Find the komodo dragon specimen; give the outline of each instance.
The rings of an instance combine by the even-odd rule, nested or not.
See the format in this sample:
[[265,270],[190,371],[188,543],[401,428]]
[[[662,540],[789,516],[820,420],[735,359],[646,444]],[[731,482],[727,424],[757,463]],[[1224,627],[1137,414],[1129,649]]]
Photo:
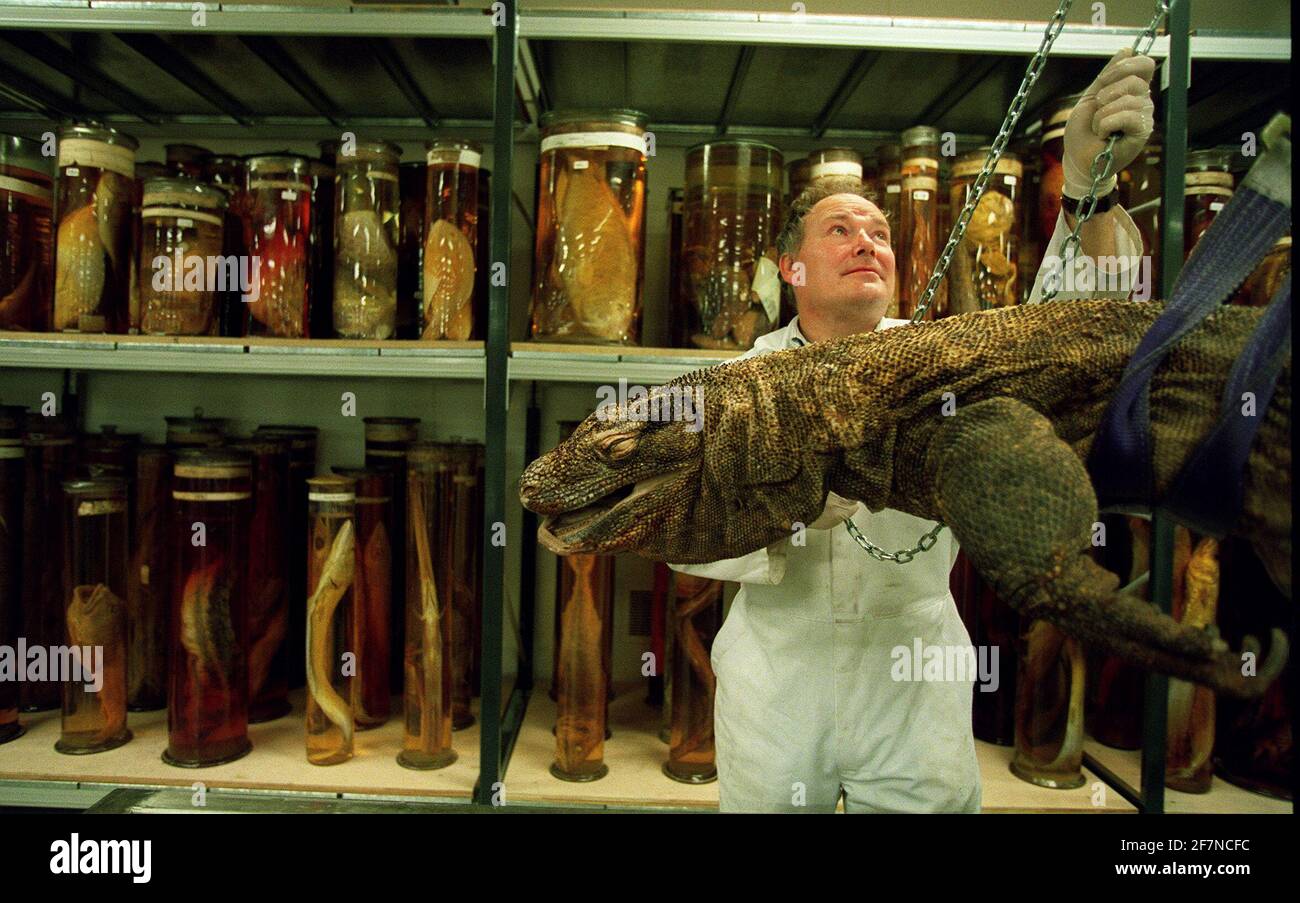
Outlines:
[[[654,390],[652,400],[699,386],[703,394],[703,429],[689,420],[646,420],[633,401],[591,414],[567,441],[532,463],[520,478],[524,506],[545,516],[538,538],[555,553],[632,551],[654,559],[693,564],[740,556],[790,536],[795,524],[810,524],[821,513],[829,490],[877,511],[887,507],[947,524],[980,573],[1013,608],[1141,666],[1243,697],[1260,695],[1285,664],[1288,641],[1278,629],[1254,676],[1243,676],[1243,655],[1232,651],[1213,628],[1185,628],[1140,599],[1117,593],[1118,579],[1088,555],[1099,506],[1085,464],[1100,418],[1138,342],[1164,307],[1163,302],[1059,301],[970,313],[792,349],[700,370]],[[1196,444],[1215,422],[1234,358],[1263,314],[1263,309],[1224,305],[1180,341],[1152,378],[1150,408],[1156,491],[1161,498]],[[1291,595],[1291,365],[1289,356],[1246,463],[1243,510],[1230,533],[1250,540],[1281,592]],[[1258,642],[1247,636],[1244,650],[1258,654]]]

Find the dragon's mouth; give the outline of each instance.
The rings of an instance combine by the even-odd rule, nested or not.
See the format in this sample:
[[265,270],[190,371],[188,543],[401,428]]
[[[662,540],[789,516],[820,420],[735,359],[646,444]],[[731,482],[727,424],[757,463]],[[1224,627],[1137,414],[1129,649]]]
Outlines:
[[595,551],[598,544],[605,546],[601,551],[615,551],[608,542],[601,544],[599,538],[590,536],[594,529],[616,511],[620,511],[672,478],[674,474],[668,473],[644,479],[634,484],[623,486],[580,508],[546,517],[538,529],[538,538],[542,545],[554,553],[563,555]]

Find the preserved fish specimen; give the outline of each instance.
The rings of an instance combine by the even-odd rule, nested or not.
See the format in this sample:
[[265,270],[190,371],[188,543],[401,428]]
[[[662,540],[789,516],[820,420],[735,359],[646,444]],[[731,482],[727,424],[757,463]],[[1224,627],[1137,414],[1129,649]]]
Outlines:
[[223,287],[239,280],[238,269],[209,268],[207,260],[221,256],[224,249],[224,216],[227,199],[221,190],[190,179],[150,179],[144,184],[139,270],[139,296],[142,309],[140,328],[146,334],[190,335],[216,335],[219,328],[217,279]]
[[644,115],[630,111],[591,113],[551,111],[543,117],[540,171],[540,201],[535,254],[536,276],[532,301],[532,338],[557,341],[635,343],[639,332],[642,273],[645,187]]
[[556,695],[557,707],[555,760],[550,767],[551,774],[563,780],[588,781],[600,779],[608,773],[603,757],[606,723],[609,662],[603,651],[606,625],[611,615],[611,594],[612,559],[606,556],[580,554],[565,557],[561,565],[572,575],[569,592],[561,598],[557,616],[560,623],[560,641],[556,650],[557,664]]
[[288,438],[259,437],[234,443],[232,447],[250,452],[252,463],[252,511],[247,540],[249,631],[249,723],[258,723],[273,720],[289,713],[291,706],[288,699],[288,645],[289,600],[287,578],[286,522],[292,498],[289,473],[291,449]]
[[64,679],[62,733],[55,750],[66,754],[98,753],[122,745],[132,737],[127,727],[127,643],[126,606],[123,600],[127,560],[127,506],[125,481],[118,477],[64,482],[65,504],[63,583],[67,606],[65,612],[66,638],[78,667]]
[[171,553],[172,536],[170,524],[172,460],[164,446],[146,445],[139,449],[136,469],[134,523],[130,566],[127,579],[128,707],[135,711],[157,710],[166,706],[168,654],[168,634],[171,599]]
[[[1017,304],[1020,299],[1018,272],[1020,225],[1022,216],[1020,188],[1024,169],[1013,154],[1003,153],[972,215],[962,240],[955,250],[949,276],[948,303],[935,317]],[[963,208],[989,150],[982,147],[963,156],[953,165],[950,208],[955,214]]]
[[673,613],[674,633],[673,694],[669,757],[662,769],[669,778],[687,783],[706,783],[716,779],[713,712],[716,681],[710,658],[710,650],[722,619],[723,582],[677,573],[675,580]]
[[466,340],[471,337],[474,323],[473,297],[475,285],[477,232],[481,146],[473,142],[441,140],[430,143],[427,153],[426,226],[423,255],[422,339],[441,339]]
[[1188,257],[1217,215],[1231,198],[1233,193],[1233,177],[1229,170],[1231,155],[1227,152],[1215,150],[1188,151],[1186,162],[1184,197],[1184,256]]
[[[76,467],[75,441],[66,422],[29,413],[22,438],[25,453],[22,534],[25,549],[40,550],[40,556],[23,554],[32,564],[22,569],[20,636],[25,637],[29,646],[40,645],[48,648],[63,642],[66,604],[58,562],[62,561],[63,533],[61,487],[64,480],[73,477]],[[60,687],[57,681],[23,681],[19,688],[22,711],[51,710],[60,704]]]
[[307,676],[306,747],[308,762],[318,765],[336,764],[352,757],[354,728],[353,681],[345,656],[356,649],[352,594],[356,563],[354,512],[354,481],[338,475],[309,478],[309,516],[310,526],[308,581],[312,591],[307,600]]
[[55,253],[55,291],[52,329],[65,331],[116,332],[125,330],[128,320],[131,247],[130,215],[134,190],[134,167],[135,139],[113,129],[95,125],[72,125],[59,130],[57,204],[58,224]]
[[[210,766],[238,759],[252,749],[247,734],[248,713],[247,610],[247,547],[251,490],[249,454],[238,449],[177,449],[173,474],[175,565],[173,631],[168,723],[170,740],[162,758],[169,764],[188,767]],[[201,532],[204,544],[194,542]]]
[[357,729],[374,728],[386,722],[390,714],[391,692],[389,679],[391,631],[392,552],[388,529],[391,519],[391,473],[373,469],[334,467],[335,473],[355,480],[356,563],[352,597],[356,627],[356,671],[353,680],[359,685],[355,697],[355,721]]
[[349,154],[335,156],[335,211],[333,285],[333,330],[338,336],[346,338],[391,339],[396,331],[397,298],[399,189],[398,166],[401,149],[387,141],[358,142]]
[[248,335],[265,335],[281,337],[305,337],[309,335],[308,291],[309,249],[313,211],[311,204],[310,163],[307,158],[294,156],[258,156],[247,159],[248,177],[247,217],[245,221],[245,236],[248,253],[259,261],[259,266],[250,268],[255,275],[249,295],[256,299],[247,303]]
[[1012,772],[1025,781],[1041,786],[1063,789],[1079,787],[1086,781],[1081,769],[1084,731],[1084,693],[1085,661],[1080,644],[1046,621],[1025,619],[1018,669],[1015,710],[1015,750],[1011,765]]
[[426,162],[410,162],[399,164],[400,209],[399,213],[397,329],[396,336],[401,339],[416,339],[421,333],[420,315],[422,296],[423,240],[425,222]]
[[[900,304],[899,317],[910,318],[919,304],[937,261],[939,251],[938,244],[938,129],[928,126],[917,126],[904,132],[902,136],[900,221],[898,229],[891,231],[896,254]],[[942,309],[943,298],[936,292],[934,303],[925,315],[931,319],[937,309]]]
[[[1215,719],[1215,695],[1213,690],[1171,677],[1168,686],[1168,710],[1166,756],[1166,785],[1182,792],[1207,793],[1211,788],[1213,770],[1212,759]],[[1180,623],[1203,629],[1214,626],[1219,590],[1218,542],[1208,537],[1197,543],[1182,572],[1183,591],[1171,613]]]
[[450,765],[458,758],[451,747],[452,735],[452,648],[451,643],[452,609],[446,584],[440,586],[434,556],[438,538],[436,516],[440,475],[446,472],[444,451],[432,443],[420,443],[410,448],[408,474],[408,515],[405,671],[404,699],[405,713],[404,749],[398,756],[399,764],[412,769],[436,769]]
[[15,136],[0,135],[0,330],[47,330],[52,312],[52,284],[50,278],[52,266],[51,223],[53,183],[51,161],[41,155],[39,142]]
[[[0,646],[14,646],[18,634],[22,560],[22,546],[24,453],[21,437],[22,422],[27,409],[19,406],[0,406]],[[16,681],[0,680],[0,744],[16,739],[25,732],[18,720],[19,685]]]
[[780,180],[783,171],[781,153],[769,145],[747,141],[715,141],[696,146],[687,151],[687,186],[684,199],[683,287],[690,298],[693,315],[691,341],[696,347],[748,349],[757,337],[776,328],[780,313],[780,282],[775,242],[780,223]]

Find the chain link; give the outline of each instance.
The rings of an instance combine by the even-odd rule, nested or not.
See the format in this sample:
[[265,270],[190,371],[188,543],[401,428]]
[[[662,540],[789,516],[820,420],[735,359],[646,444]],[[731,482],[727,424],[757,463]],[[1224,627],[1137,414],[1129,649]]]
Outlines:
[[[1039,48],[1031,60],[1013,101],[949,236],[912,319],[916,323],[923,319],[939,284],[945,276],[954,253],[964,236],[967,226],[992,174],[1014,131],[1029,96],[1044,66],[1051,47],[1060,33],[1073,0],[1062,0],[1048,24]],[[1097,192],[1101,184],[1109,177],[1114,158],[1114,147],[1120,135],[1116,133],[1109,137],[1105,146],[1094,159],[1090,171],[1093,181],[1088,193],[1080,204],[1074,228],[1063,246],[1061,280],[1043,295],[1043,301],[1052,300],[1063,281],[1064,261],[1072,259],[1079,245],[1081,227],[1093,213],[1098,200]],[[849,518],[844,518],[845,526],[856,543],[874,559],[902,564],[910,562],[916,555],[933,547],[944,524],[939,522],[911,548],[890,553],[870,542]],[[1133,46],[1135,55],[1145,55],[1150,49],[1169,10],[1169,0],[1157,0],[1157,8],[1149,25],[1138,37]]]

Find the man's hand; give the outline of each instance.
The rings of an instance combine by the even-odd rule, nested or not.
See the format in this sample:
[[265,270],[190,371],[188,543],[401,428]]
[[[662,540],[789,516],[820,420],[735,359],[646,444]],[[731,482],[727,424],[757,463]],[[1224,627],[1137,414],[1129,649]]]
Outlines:
[[1124,48],[1109,61],[1075,106],[1066,126],[1063,193],[1070,198],[1083,199],[1092,185],[1091,166],[1112,133],[1119,132],[1121,136],[1114,146],[1111,174],[1098,188],[1098,197],[1109,193],[1117,184],[1117,173],[1127,167],[1144,148],[1154,127],[1154,106],[1149,85],[1156,67],[1154,60],[1147,56],[1135,56],[1131,48]]

